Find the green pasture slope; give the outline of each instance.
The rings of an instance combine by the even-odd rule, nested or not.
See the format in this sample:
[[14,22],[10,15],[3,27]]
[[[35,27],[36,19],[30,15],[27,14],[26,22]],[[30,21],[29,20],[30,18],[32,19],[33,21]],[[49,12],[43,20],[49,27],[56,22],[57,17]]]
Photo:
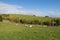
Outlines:
[[25,27],[24,24],[20,24],[16,25],[16,23],[9,23],[11,22],[7,23],[1,23],[0,21],[0,40],[60,40],[60,27],[43,27],[35,25],[31,28],[29,27]]
[[38,20],[42,22],[43,21],[47,21],[45,20],[49,21],[46,19],[50,19],[49,20],[54,18],[48,17],[50,18],[46,17],[37,16],[33,16],[29,15],[31,16],[27,15],[17,14],[10,14],[10,16],[8,17],[12,18],[10,17],[14,18],[18,18],[23,20],[27,20],[31,21]]

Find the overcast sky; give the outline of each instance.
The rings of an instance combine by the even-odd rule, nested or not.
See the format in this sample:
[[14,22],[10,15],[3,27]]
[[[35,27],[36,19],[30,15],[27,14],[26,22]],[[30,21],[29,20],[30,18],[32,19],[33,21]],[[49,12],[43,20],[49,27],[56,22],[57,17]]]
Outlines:
[[43,16],[47,16],[45,15],[56,17],[60,17],[60,0],[0,0],[0,14],[25,14],[32,15]]

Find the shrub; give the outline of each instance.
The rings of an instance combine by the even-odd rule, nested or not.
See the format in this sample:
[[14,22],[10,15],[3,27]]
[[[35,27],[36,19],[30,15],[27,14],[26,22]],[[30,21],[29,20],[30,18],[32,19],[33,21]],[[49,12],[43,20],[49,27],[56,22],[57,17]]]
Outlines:
[[1,23],[3,19],[1,15],[0,17],[0,21]]

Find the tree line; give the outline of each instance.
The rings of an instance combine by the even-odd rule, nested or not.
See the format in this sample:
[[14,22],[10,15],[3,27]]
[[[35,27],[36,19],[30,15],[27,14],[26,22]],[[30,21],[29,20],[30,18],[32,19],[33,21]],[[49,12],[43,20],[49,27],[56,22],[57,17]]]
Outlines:
[[10,16],[10,14],[0,14],[0,22],[2,22],[4,20],[10,20],[8,21],[17,23],[28,24],[34,24],[43,25],[52,26],[56,26],[60,25],[60,18],[56,18],[44,17],[43,19],[39,18],[40,19],[35,19],[31,20],[27,18],[25,19],[19,18],[21,17],[17,17],[13,16],[15,17]]

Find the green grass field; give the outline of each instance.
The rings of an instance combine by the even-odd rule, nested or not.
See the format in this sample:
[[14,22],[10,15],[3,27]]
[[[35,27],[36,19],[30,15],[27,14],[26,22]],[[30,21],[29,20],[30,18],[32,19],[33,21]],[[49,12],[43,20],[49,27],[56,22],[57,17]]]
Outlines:
[[60,27],[43,27],[35,25],[31,28],[29,27],[25,27],[24,24],[15,25],[17,24],[15,23],[9,23],[11,22],[7,23],[3,23],[5,22],[1,23],[0,21],[0,40],[60,40]]

